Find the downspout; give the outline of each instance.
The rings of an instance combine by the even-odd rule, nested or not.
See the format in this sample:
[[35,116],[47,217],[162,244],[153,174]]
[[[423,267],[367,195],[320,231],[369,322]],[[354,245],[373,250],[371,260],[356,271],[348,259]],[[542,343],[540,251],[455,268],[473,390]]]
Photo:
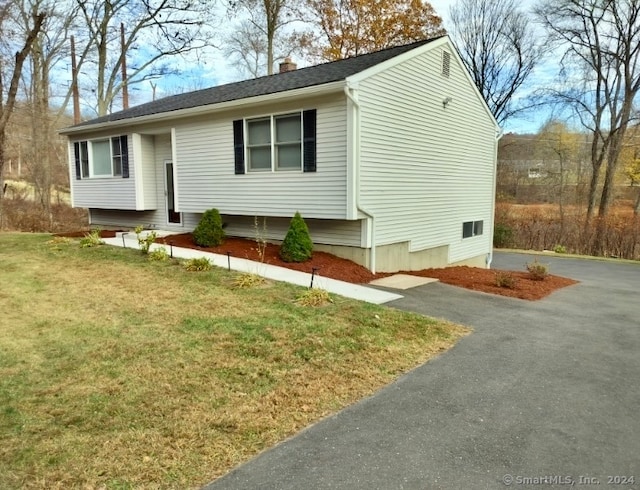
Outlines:
[[359,211],[369,218],[371,222],[370,239],[371,244],[370,255],[370,270],[374,275],[376,272],[376,252],[375,217],[373,212],[364,208],[360,201],[360,107],[355,89],[350,89],[349,85],[345,85],[344,92],[348,100],[350,100],[355,108],[355,114],[353,120],[354,141],[353,156],[354,176],[355,180],[356,210]]
[[497,174],[498,141],[502,138],[504,133],[502,129],[498,128],[496,132],[494,151],[494,161],[493,178],[493,196],[494,202],[493,211],[492,224],[490,232],[491,246],[491,252],[487,253],[486,260],[486,268],[490,270],[493,257],[493,240],[495,224],[495,200],[496,196]]

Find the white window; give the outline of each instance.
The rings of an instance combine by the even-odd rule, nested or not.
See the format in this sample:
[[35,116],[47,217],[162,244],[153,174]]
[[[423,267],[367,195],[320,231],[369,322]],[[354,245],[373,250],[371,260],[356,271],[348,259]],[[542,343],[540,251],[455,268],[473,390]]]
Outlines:
[[79,143],[76,147],[76,151],[80,154],[75,156],[79,159],[81,166],[81,174],[83,178],[88,178],[90,174],[89,169],[89,161],[88,142],[84,141]]
[[291,114],[279,115],[262,118],[247,120],[246,124],[248,136],[246,146],[249,171],[273,171],[302,170],[302,114],[298,112]]
[[112,164],[110,142],[109,140],[90,141],[91,150],[90,167],[90,177],[101,177],[112,176]]
[[112,138],[77,142],[74,146],[76,165],[76,169],[79,174],[79,178],[100,178],[118,176],[128,177],[128,161],[126,136],[118,136]]
[[123,156],[122,139],[121,137],[111,138],[112,149],[111,153],[113,176],[122,176],[122,162]]

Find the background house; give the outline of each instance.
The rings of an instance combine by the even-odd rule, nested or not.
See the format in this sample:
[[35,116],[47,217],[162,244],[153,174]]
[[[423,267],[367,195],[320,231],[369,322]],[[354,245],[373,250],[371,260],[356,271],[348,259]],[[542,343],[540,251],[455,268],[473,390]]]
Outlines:
[[253,237],[254,217],[266,218],[268,240],[282,240],[292,215],[298,210],[308,223],[316,250],[325,250],[356,261],[375,271],[413,270],[457,264],[487,265],[492,248],[496,153],[499,129],[447,36],[294,71],[288,62],[283,73],[170,97],[76,125],[63,131],[69,139],[72,204],[89,209],[92,225],[129,227],[140,226],[179,231],[192,231],[205,209],[216,208],[222,213],[229,235]]

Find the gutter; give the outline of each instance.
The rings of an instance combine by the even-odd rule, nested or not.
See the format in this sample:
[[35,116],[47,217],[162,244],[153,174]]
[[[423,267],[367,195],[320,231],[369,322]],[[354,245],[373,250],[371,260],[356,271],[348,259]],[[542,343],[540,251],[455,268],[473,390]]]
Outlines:
[[160,122],[173,122],[178,119],[242,108],[272,102],[288,101],[294,98],[305,98],[339,92],[345,85],[344,80],[273,93],[203,105],[182,109],[170,110],[170,111],[102,122],[93,124],[84,124],[68,127],[57,132],[62,135],[84,134],[106,129],[112,129],[132,126],[145,123]]
[[[494,157],[493,184],[494,207],[493,211],[492,224],[490,234],[491,240],[493,240],[494,231],[495,225],[495,202],[497,174],[497,167],[498,145],[499,140],[503,137],[504,133],[503,129],[498,127],[496,133],[495,142]],[[490,270],[491,266],[493,257],[493,243],[492,241],[491,252],[487,253],[486,260],[486,268]]]
[[370,270],[374,275],[376,272],[376,250],[375,217],[372,211],[365,209],[360,202],[360,105],[358,101],[356,89],[345,85],[344,92],[347,98],[353,105],[355,109],[353,121],[354,141],[352,159],[354,167],[355,187],[356,210],[361,212],[371,220],[370,240],[371,244],[370,251]]

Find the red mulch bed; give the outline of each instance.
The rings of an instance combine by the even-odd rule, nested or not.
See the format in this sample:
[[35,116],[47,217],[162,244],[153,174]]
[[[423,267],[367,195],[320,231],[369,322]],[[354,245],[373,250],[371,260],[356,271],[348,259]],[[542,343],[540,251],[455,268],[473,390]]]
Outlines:
[[[531,280],[527,272],[510,271],[515,280],[515,288],[497,287],[496,282],[496,274],[499,270],[462,266],[453,267],[415,271],[406,271],[401,273],[436,278],[447,284],[483,292],[528,300],[538,300],[561,288],[578,283],[568,278],[550,275],[541,281]],[[314,252],[311,260],[303,263],[287,263],[281,260],[278,254],[279,245],[267,244],[264,259],[265,263],[310,273],[314,267],[318,275],[358,284],[367,283],[375,279],[392,275],[387,273],[372,274],[369,270],[351,261],[323,252]],[[260,261],[257,243],[253,240],[239,238],[227,237],[221,246],[208,248],[195,245],[191,233],[184,233],[157,239],[157,243],[172,244],[178,247],[189,248],[226,255],[229,251],[232,257],[237,257]],[[59,234],[59,236],[76,237],[83,237],[87,232],[79,232]],[[102,238],[114,237],[116,231],[101,230]]]
[[[549,275],[543,280],[534,280],[530,278],[528,272],[506,271],[501,271],[494,269],[486,269],[464,266],[458,266],[441,269],[428,269],[420,271],[406,272],[410,274],[438,279],[444,283],[478,291],[528,300],[538,300],[557,290],[578,283],[575,280],[559,276]],[[496,274],[500,272],[509,272],[515,280],[515,287],[510,288],[496,286]]]
[[[427,269],[420,271],[407,271],[402,273],[436,278],[445,283],[478,291],[529,300],[538,300],[561,288],[577,283],[577,281],[562,277],[550,275],[542,281],[536,281],[529,278],[527,272],[511,272],[517,283],[513,289],[497,287],[496,282],[496,270],[460,266],[436,269]],[[367,283],[375,279],[392,275],[387,273],[372,274],[369,270],[349,260],[340,258],[324,252],[314,252],[311,260],[303,263],[287,263],[281,260],[278,254],[279,245],[267,244],[264,262],[270,264],[310,273],[313,268],[317,268],[317,275],[354,283]],[[185,234],[174,235],[158,240],[158,242],[186,248],[191,248],[221,254],[231,252],[231,256],[260,261],[256,242],[252,240],[228,237],[221,246],[208,248],[195,246],[190,232]]]
[[[313,268],[317,268],[316,274],[327,277],[354,283],[367,283],[378,277],[383,277],[386,275],[374,275],[367,269],[349,260],[337,257],[328,253],[315,251],[311,260],[303,263],[288,263],[281,260],[279,256],[279,245],[267,244],[263,262],[269,264],[288,268],[304,272],[311,273]],[[239,257],[260,262],[260,258],[256,241],[241,238],[229,237],[225,238],[224,243],[217,247],[200,247],[194,244],[191,232],[186,234],[171,235],[156,241],[159,243],[172,244],[179,247],[196,249],[224,255],[230,252],[232,257]]]

